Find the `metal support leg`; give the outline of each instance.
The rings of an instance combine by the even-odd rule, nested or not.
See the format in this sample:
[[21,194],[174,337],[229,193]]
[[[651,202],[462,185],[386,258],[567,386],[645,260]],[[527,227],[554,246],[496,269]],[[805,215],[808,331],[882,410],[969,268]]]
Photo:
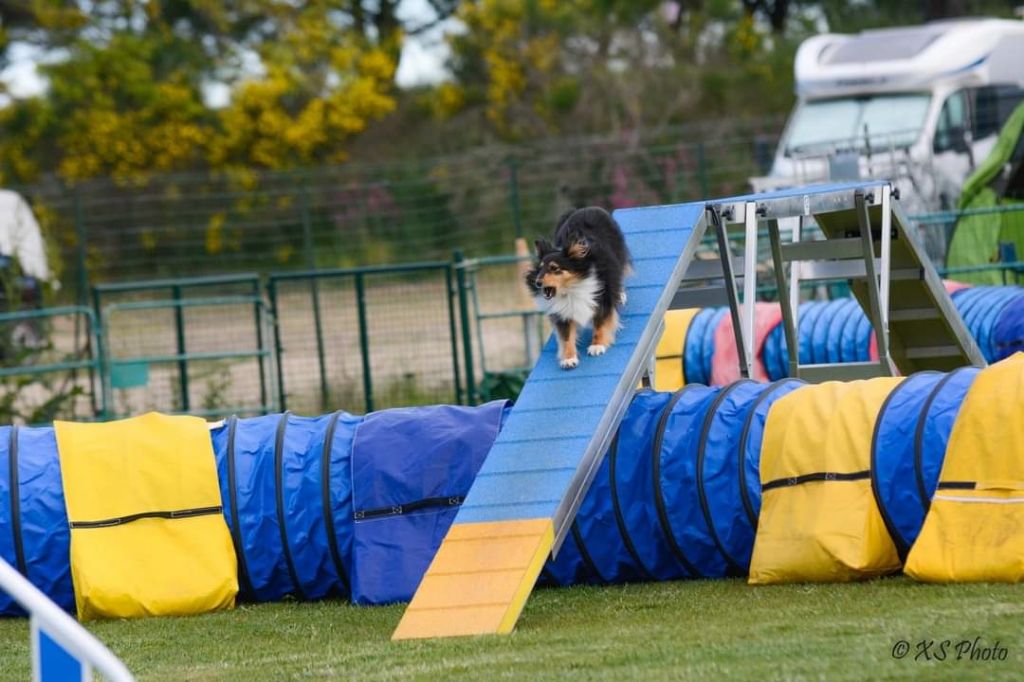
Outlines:
[[736,342],[741,377],[749,378],[749,364],[746,354],[739,310],[739,300],[733,268],[732,255],[725,226],[718,207],[709,205],[707,209],[716,232],[724,280]]
[[789,376],[798,377],[799,361],[799,352],[796,328],[797,323],[792,302],[787,294],[787,279],[785,273],[785,263],[783,259],[781,247],[781,240],[778,221],[773,219],[768,221],[768,227],[775,277],[783,320],[783,328],[788,348],[789,362]]
[[868,292],[870,318],[875,331],[881,369],[884,375],[893,376],[897,373],[889,355],[888,340],[881,314],[879,286],[879,280],[875,265],[874,249],[870,218],[863,191],[858,190],[854,196],[856,215],[861,236],[866,273],[866,284]]
[[759,222],[755,204],[749,201],[745,207],[744,278],[743,287],[744,291],[742,313],[742,336],[744,348],[744,356],[746,362],[745,373],[741,369],[741,374],[746,377],[753,376],[754,347],[756,304],[756,286],[757,282],[756,271],[758,255],[757,244],[757,235]]

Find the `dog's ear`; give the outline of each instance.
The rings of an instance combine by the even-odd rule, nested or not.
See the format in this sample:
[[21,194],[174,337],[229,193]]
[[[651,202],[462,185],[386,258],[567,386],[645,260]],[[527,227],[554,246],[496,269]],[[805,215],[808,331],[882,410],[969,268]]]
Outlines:
[[538,258],[542,258],[549,253],[556,250],[550,241],[546,239],[536,239],[535,244],[536,254]]
[[589,243],[585,240],[577,240],[567,247],[566,252],[569,257],[576,259],[582,259],[588,256],[590,251]]

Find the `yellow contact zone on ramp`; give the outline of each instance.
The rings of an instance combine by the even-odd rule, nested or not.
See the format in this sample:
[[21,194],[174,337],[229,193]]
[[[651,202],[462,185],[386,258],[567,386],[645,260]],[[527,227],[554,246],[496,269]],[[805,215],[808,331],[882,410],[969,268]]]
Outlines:
[[552,519],[540,519],[456,524],[451,527],[392,636],[392,640],[511,633],[528,597],[553,546],[554,536]]

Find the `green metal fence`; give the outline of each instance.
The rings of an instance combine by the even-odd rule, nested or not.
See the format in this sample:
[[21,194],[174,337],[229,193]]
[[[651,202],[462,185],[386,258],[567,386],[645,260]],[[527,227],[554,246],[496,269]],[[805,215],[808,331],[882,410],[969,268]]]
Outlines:
[[270,326],[271,319],[264,301],[260,276],[251,274],[154,280],[96,285],[92,291],[93,310],[101,323],[98,353],[103,361],[104,377],[102,415],[114,416],[149,409],[197,414],[260,413],[276,407],[278,401],[271,380],[273,369]]
[[[99,358],[93,351],[97,346],[98,327],[92,309],[80,306],[64,306],[51,308],[0,313],[0,422],[45,423],[57,417],[86,419],[98,415],[98,387],[95,379],[102,373]],[[30,334],[20,332],[31,328],[32,342],[25,342]]]
[[[427,403],[467,403],[513,395],[548,333],[547,323],[526,295],[521,282],[522,257],[479,255],[469,258],[457,251],[452,259],[383,266],[324,269],[111,283],[92,288],[92,307],[73,306],[0,314],[0,420],[43,421],[58,417],[82,419],[120,416],[151,409],[216,416],[232,413],[251,414],[288,409],[312,414],[337,409],[360,411]],[[2,344],[15,326],[27,323],[43,329],[45,344],[7,350]],[[939,270],[950,278],[967,271],[998,269],[1013,283],[1024,270],[1024,264],[1017,261]],[[955,214],[919,216],[921,229],[953,219]],[[758,297],[772,300],[775,291],[768,272]]]
[[360,406],[368,412],[384,406],[466,401],[459,350],[460,322],[456,309],[457,295],[454,264],[445,260],[388,266],[273,273],[267,279],[267,293],[274,318],[274,342],[281,407],[317,413],[340,408],[355,410]]

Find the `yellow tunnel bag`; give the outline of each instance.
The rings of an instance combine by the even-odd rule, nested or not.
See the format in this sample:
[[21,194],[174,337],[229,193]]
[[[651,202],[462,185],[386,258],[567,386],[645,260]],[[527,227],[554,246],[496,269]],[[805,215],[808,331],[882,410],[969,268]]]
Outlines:
[[206,422],[200,418],[154,414],[103,424],[54,423],[71,535],[71,570],[79,619],[153,615],[188,615],[233,607],[238,590],[236,557],[222,510],[215,459]]
[[891,573],[901,568],[898,554],[879,511],[871,487],[870,471],[872,434],[882,404],[901,379],[888,377],[847,383],[831,382],[799,388],[776,402],[771,408],[765,428],[760,467],[762,502],[749,575],[750,584],[850,581]]
[[686,383],[683,369],[686,338],[691,321],[701,309],[692,308],[667,311],[664,316],[664,329],[656,347],[655,361],[654,389],[660,391],[676,391]]
[[939,480],[920,534],[909,554],[905,571],[915,579],[932,582],[1024,582],[1024,419],[1024,353],[1018,353],[981,371],[972,385],[961,408],[951,434]]

